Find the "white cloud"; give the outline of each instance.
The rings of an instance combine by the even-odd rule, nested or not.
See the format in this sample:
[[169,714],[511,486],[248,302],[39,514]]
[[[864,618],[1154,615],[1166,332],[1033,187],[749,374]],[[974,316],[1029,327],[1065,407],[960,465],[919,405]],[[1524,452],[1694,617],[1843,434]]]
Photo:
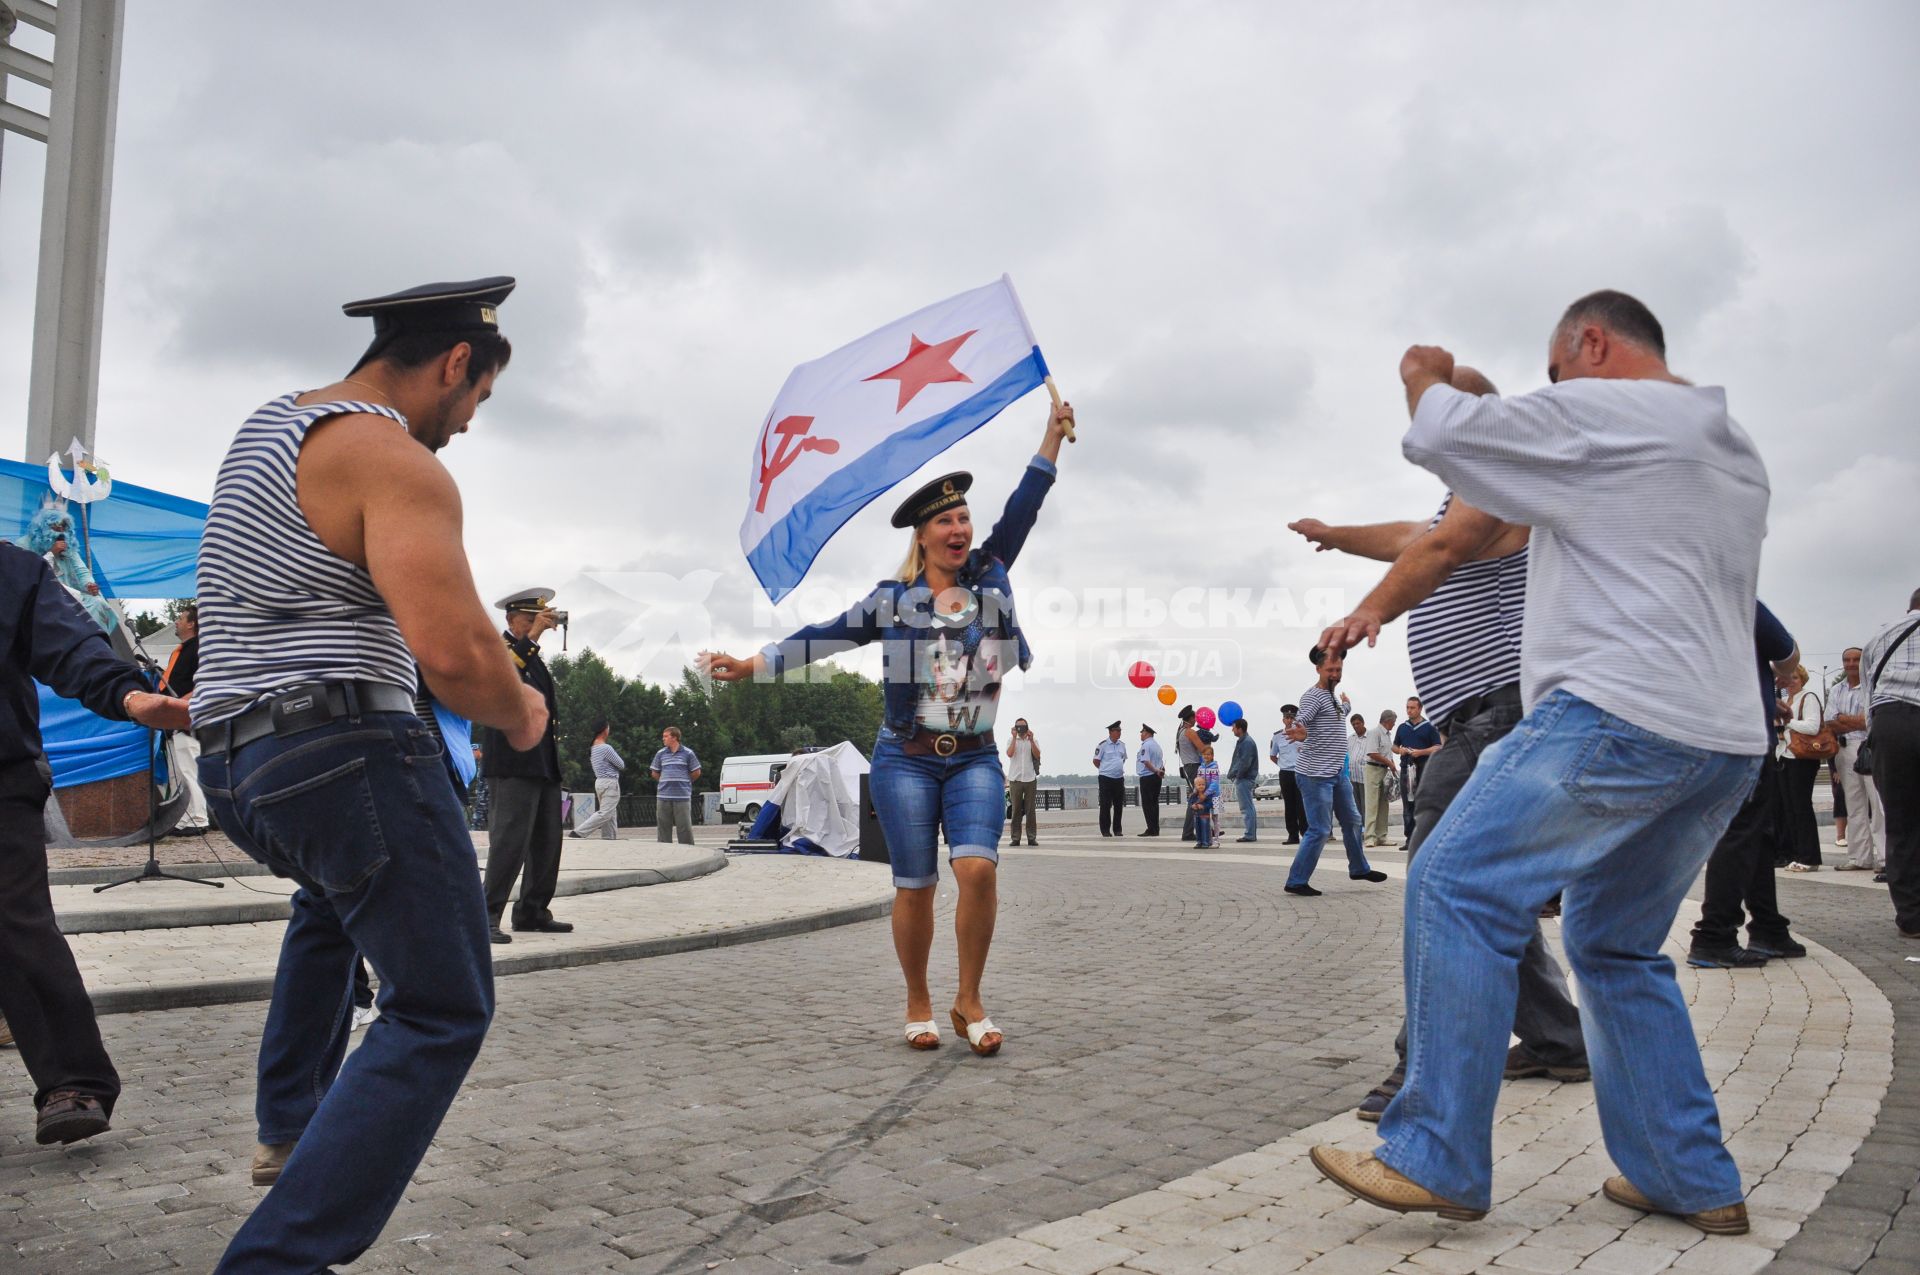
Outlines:
[[[1011,271],[1082,426],[1016,581],[1023,592],[1062,587],[1366,589],[1379,566],[1310,552],[1283,524],[1301,514],[1354,522],[1426,516],[1439,488],[1398,459],[1400,349],[1439,339],[1515,393],[1542,381],[1545,333],[1571,296],[1599,285],[1639,291],[1665,319],[1677,368],[1722,385],[1771,464],[1776,495],[1763,592],[1810,649],[1841,644],[1919,584],[1906,530],[1920,458],[1909,421],[1920,379],[1915,321],[1917,174],[1897,159],[1920,124],[1910,65],[1920,11],[1895,5],[1834,10],[1626,4],[1600,24],[1552,8],[1103,3],[633,5],[586,1],[547,11],[499,0],[449,8],[360,1],[321,6],[182,4],[131,7],[124,60],[99,443],[120,476],[203,497],[230,431],[261,400],[344,372],[368,334],[336,308],[353,297],[434,279],[509,272],[522,282],[502,313],[517,355],[474,431],[444,453],[468,500],[468,536],[483,594],[608,572],[672,579],[661,622],[685,632],[687,592],[705,580],[714,641],[757,646],[752,583],[735,541],[751,437],[788,368],[929,301]],[[32,253],[0,252],[0,438],[23,432]],[[1013,485],[1045,410],[1027,400],[934,464],[975,469],[984,517]],[[1014,707],[1069,739],[1112,720],[1165,716],[1149,694],[1014,684]],[[814,582],[848,600],[896,563],[901,544],[881,505],[858,516],[815,566]],[[1260,726],[1307,683],[1306,629],[1245,634],[1247,709]],[[0,243],[32,244],[38,148],[8,140]],[[1358,702],[1397,705],[1409,680],[1398,632],[1348,669]],[[619,608],[598,593],[574,601],[608,623]]]

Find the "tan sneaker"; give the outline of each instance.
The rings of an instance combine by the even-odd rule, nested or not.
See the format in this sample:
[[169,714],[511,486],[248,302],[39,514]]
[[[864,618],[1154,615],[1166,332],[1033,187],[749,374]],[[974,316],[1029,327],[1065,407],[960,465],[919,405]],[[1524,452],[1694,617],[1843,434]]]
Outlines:
[[1313,1164],[1324,1176],[1356,1197],[1379,1207],[1402,1213],[1432,1212],[1450,1220],[1475,1221],[1482,1219],[1487,1211],[1468,1208],[1442,1198],[1413,1182],[1369,1154],[1316,1145],[1309,1153]]
[[1674,1216],[1703,1232],[1714,1235],[1745,1235],[1750,1230],[1745,1202],[1689,1214],[1659,1207],[1646,1197],[1625,1177],[1617,1175],[1603,1183],[1603,1194],[1612,1202],[1635,1210]]
[[296,1143],[278,1144],[257,1144],[251,1167],[251,1180],[253,1185],[269,1187],[276,1183]]

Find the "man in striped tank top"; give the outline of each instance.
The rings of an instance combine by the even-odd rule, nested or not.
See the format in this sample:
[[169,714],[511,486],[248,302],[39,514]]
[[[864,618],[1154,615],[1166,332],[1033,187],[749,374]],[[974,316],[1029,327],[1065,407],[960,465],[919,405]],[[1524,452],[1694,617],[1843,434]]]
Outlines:
[[1454,357],[1439,347],[1411,347],[1400,363],[1413,420],[1402,451],[1481,511],[1531,529],[1520,683],[1526,716],[1487,755],[1425,842],[1408,875],[1406,973],[1409,1050],[1406,1082],[1381,1119],[1382,1146],[1372,1155],[1316,1146],[1313,1163],[1352,1194],[1389,1208],[1466,1219],[1484,1216],[1492,1197],[1492,1123],[1520,963],[1539,908],[1563,891],[1563,939],[1582,988],[1597,1108],[1609,1155],[1621,1172],[1601,1185],[1608,1200],[1639,1211],[1672,1214],[1707,1234],[1743,1234],[1749,1229],[1740,1173],[1727,1148],[1685,1000],[1662,951],[1686,892],[1753,784],[1771,740],[1753,699],[1755,589],[1771,489],[1755,444],[1730,416],[1724,390],[1691,385],[1667,368],[1662,326],[1639,300],[1610,290],[1580,298],[1561,316],[1548,341],[1548,387],[1508,399],[1453,389]]
[[[501,278],[421,288],[348,306],[347,313],[375,318],[375,341],[348,376],[323,389],[285,394],[254,412],[235,437],[217,477],[199,557],[202,652],[192,709],[204,791],[220,827],[250,856],[297,883],[259,1056],[254,1184],[274,1187],[237,1232],[217,1271],[307,1273],[354,1261],[385,1225],[480,1049],[494,1007],[487,920],[474,847],[437,738],[414,713],[418,676],[447,708],[528,747],[547,731],[545,700],[520,682],[476,593],[462,543],[460,492],[433,453],[464,430],[511,354],[495,314],[514,281]],[[344,1066],[356,951],[380,975],[379,1015]]]
[[[1410,862],[1472,773],[1482,753],[1511,730],[1522,716],[1519,676],[1529,531],[1479,511],[1449,493],[1431,519],[1364,526],[1330,526],[1310,518],[1288,524],[1321,550],[1335,550],[1394,564],[1351,615],[1324,631],[1320,645],[1337,652],[1376,639],[1382,627],[1407,613],[1407,641],[1416,690],[1444,741],[1425,767],[1408,848]],[[1585,1081],[1591,1076],[1578,1011],[1570,999],[1564,974],[1546,946],[1537,918],[1520,966],[1513,1032],[1520,1040],[1509,1052],[1502,1072],[1507,1080],[1544,1076],[1561,1081]],[[1366,1096],[1356,1113],[1361,1120],[1378,1121],[1405,1079],[1407,1036],[1404,1021],[1394,1045],[1400,1058],[1385,1080]],[[1471,394],[1496,394],[1493,384],[1475,369],[1459,366],[1452,386]]]

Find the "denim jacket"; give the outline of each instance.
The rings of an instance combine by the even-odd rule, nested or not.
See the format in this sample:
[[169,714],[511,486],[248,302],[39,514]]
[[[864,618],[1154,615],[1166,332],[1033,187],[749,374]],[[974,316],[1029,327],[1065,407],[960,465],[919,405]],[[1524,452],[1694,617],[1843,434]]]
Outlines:
[[[919,689],[915,681],[916,643],[923,642],[931,622],[932,595],[922,574],[910,584],[896,579],[881,580],[870,594],[839,618],[800,629],[785,640],[762,649],[772,675],[876,641],[883,644],[883,719],[886,729],[909,736],[915,731]],[[1023,547],[1056,474],[1054,464],[1036,454],[985,542],[973,548],[958,574],[958,583],[980,594],[982,620],[991,638],[1014,642],[1022,671],[1031,665],[1031,651],[1015,617],[1008,571]]]

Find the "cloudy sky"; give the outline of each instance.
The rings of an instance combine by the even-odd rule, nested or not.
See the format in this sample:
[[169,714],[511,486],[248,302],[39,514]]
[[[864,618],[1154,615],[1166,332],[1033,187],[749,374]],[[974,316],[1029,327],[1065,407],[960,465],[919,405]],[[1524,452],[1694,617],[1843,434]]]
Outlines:
[[[1092,685],[1087,668],[1113,646],[1217,661],[1175,684],[1195,703],[1239,699],[1262,732],[1311,679],[1303,648],[1379,574],[1375,565],[1312,552],[1283,526],[1297,516],[1360,522],[1427,516],[1441,489],[1400,459],[1399,352],[1412,341],[1444,343],[1514,393],[1542,383],[1546,332],[1568,299],[1598,286],[1634,291],[1664,319],[1677,372],[1720,385],[1767,458],[1775,493],[1761,589],[1811,653],[1831,655],[1898,613],[1920,576],[1912,514],[1920,470],[1911,406],[1920,396],[1920,172],[1910,155],[1920,124],[1920,11],[1907,4],[1623,4],[1599,13],[1520,5],[573,3],[247,5],[133,0],[126,26],[97,446],[120,478],[204,499],[230,433],[258,402],[344,373],[369,335],[339,303],[422,281],[510,272],[521,284],[501,315],[517,354],[472,432],[443,454],[467,494],[467,540],[486,597],[535,581],[565,586],[583,614],[574,631],[634,670],[667,676],[689,642],[742,651],[777,635],[736,542],[755,434],[788,369],[925,304],[1010,271],[1082,429],[1015,577],[1046,668],[1007,693],[1043,736],[1090,743],[1108,719],[1167,718],[1146,692]],[[0,204],[0,455],[23,445],[40,148],[8,139]],[[797,601],[804,615],[843,605],[896,565],[903,546],[879,501],[829,545]],[[929,467],[974,469],[976,515],[990,520],[1039,436],[1046,408],[1035,394]],[[1348,669],[1359,707],[1397,706],[1410,682],[1399,630]],[[1195,587],[1241,591],[1263,622],[1154,623],[1153,607]],[[1101,600],[1125,588],[1145,607],[1131,616]]]

